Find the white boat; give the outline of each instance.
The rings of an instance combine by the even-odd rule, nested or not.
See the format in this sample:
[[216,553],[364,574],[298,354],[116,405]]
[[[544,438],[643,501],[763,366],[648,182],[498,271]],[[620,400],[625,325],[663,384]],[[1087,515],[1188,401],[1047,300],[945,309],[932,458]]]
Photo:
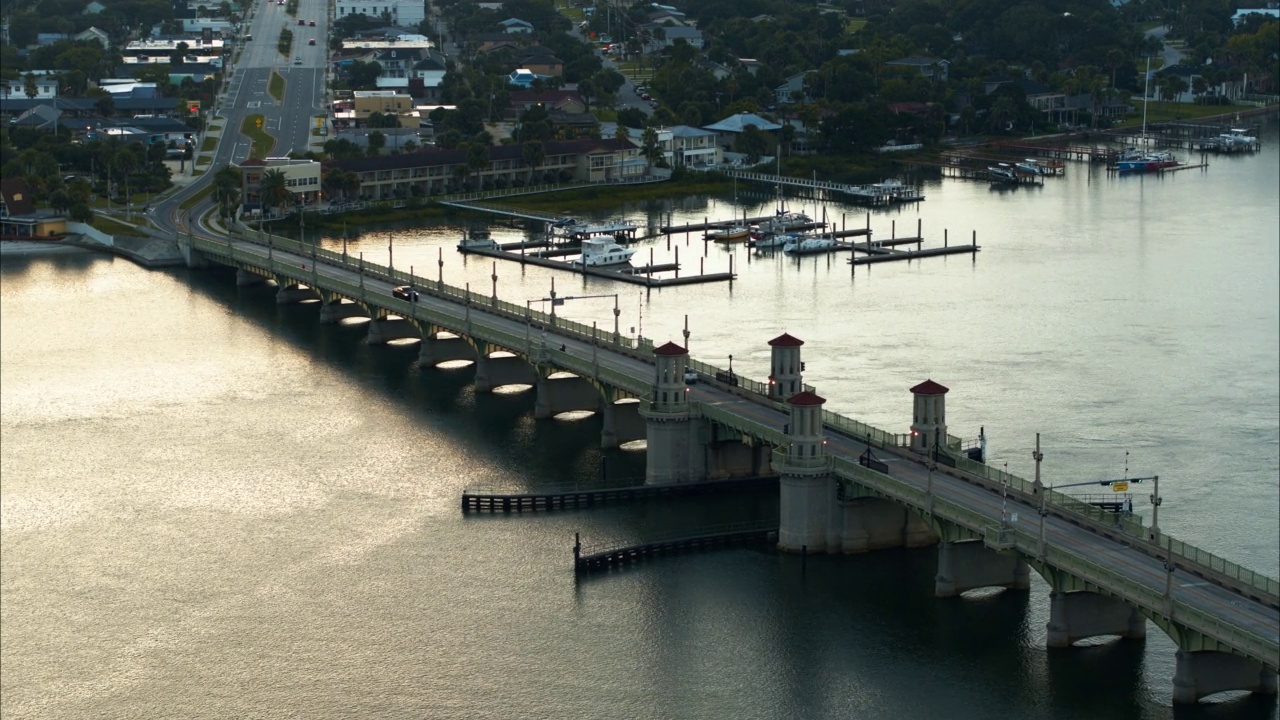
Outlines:
[[798,234],[789,236],[782,249],[785,254],[805,254],[827,252],[836,248],[838,244],[834,238],[828,235],[811,236],[807,235]]
[[786,243],[795,239],[803,237],[801,233],[769,233],[756,236],[749,242],[750,246],[760,250],[771,250],[782,249]]
[[755,229],[762,234],[775,234],[804,229],[814,224],[813,219],[805,213],[799,212],[786,211],[779,209],[774,217],[758,224]]
[[457,246],[458,250],[466,251],[469,250],[496,250],[500,249],[498,243],[491,238],[489,230],[485,229],[471,229],[464,232],[464,236]]
[[582,257],[571,262],[573,265],[589,267],[604,267],[628,264],[637,250],[620,246],[610,238],[590,238],[582,241]]
[[1047,175],[1052,173],[1049,168],[1041,164],[1036,159],[1028,158],[1014,164],[1018,171],[1019,170],[1026,173],[1034,175]]
[[1007,163],[1000,163],[997,165],[988,167],[987,170],[989,179],[992,183],[1011,184],[1015,184],[1020,181],[1015,171]]
[[1250,152],[1258,149],[1259,143],[1257,137],[1247,135],[1247,130],[1239,128],[1233,128],[1227,133],[1221,134],[1212,140],[1211,148],[1216,151],[1228,153],[1245,152]]

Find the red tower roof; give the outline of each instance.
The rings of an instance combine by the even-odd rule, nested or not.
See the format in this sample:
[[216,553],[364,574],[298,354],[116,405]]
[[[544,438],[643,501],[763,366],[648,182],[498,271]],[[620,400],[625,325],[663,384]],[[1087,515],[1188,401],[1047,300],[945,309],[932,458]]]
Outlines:
[[789,334],[784,332],[783,334],[767,342],[770,346],[783,347],[798,347],[803,345],[805,342]]
[[787,403],[800,406],[807,406],[820,405],[826,402],[825,398],[820,397],[814,393],[807,391],[803,391],[794,395],[787,399]]
[[950,389],[930,379],[929,379],[911,388],[910,391],[915,394],[932,395],[939,395],[946,394]]
[[683,347],[678,345],[673,342],[668,341],[667,343],[654,349],[654,355],[670,356],[687,355],[688,351]]

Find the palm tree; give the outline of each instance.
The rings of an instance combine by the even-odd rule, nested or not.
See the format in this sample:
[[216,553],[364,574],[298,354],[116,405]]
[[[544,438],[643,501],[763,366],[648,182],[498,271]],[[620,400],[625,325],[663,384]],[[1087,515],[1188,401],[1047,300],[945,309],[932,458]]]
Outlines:
[[656,129],[651,126],[644,128],[642,136],[642,153],[646,160],[646,175],[650,174],[654,164],[663,157],[663,153],[659,143],[659,138]]
[[529,174],[528,183],[532,184],[534,175],[537,167],[545,160],[545,147],[542,142],[537,140],[526,142],[523,147],[522,153],[524,161],[529,168]]
[[234,209],[240,199],[242,182],[240,172],[236,167],[226,166],[215,174],[213,183],[215,199],[219,207],[220,213],[224,218],[230,218],[234,213]]
[[260,206],[265,209],[269,207],[278,210],[287,208],[294,203],[293,194],[288,187],[286,176],[281,170],[271,169],[264,172],[259,182],[258,187]]
[[138,166],[138,158],[133,144],[121,148],[117,151],[112,159],[112,165],[119,173],[123,175],[125,184],[125,198],[126,206],[128,209],[131,196],[130,187],[130,177],[132,173]]
[[467,168],[477,173],[478,177],[477,185],[479,189],[483,189],[483,178],[482,171],[491,165],[489,146],[478,143],[473,143],[468,146]]

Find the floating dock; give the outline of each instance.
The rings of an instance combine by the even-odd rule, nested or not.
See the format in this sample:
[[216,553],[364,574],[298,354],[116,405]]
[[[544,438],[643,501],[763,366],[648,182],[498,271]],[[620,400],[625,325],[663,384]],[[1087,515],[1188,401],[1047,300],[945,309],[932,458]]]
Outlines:
[[575,573],[580,574],[604,571],[619,567],[623,567],[658,556],[736,546],[769,544],[776,542],[778,530],[777,524],[762,526],[752,526],[708,532],[685,537],[660,540],[587,552],[582,548],[579,537],[575,534],[574,557]]
[[463,492],[461,502],[463,512],[516,513],[587,508],[659,498],[683,497],[749,490],[777,490],[779,480],[777,475],[772,475],[692,482],[634,486],[605,489],[509,493],[468,489]]

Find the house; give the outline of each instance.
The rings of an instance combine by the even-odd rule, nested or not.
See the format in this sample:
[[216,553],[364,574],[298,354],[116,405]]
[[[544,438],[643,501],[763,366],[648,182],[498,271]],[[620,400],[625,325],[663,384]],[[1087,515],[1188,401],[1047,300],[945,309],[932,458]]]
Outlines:
[[96,0],[93,0],[84,7],[81,14],[92,15],[99,14],[106,9],[106,5]]
[[359,197],[368,200],[387,199],[439,194],[461,188],[466,178],[472,186],[506,187],[543,179],[603,183],[641,177],[645,170],[645,162],[635,145],[610,138],[550,141],[543,143],[543,160],[534,168],[525,163],[523,144],[500,145],[488,147],[489,164],[477,171],[469,165],[469,150],[463,149],[426,148],[416,152],[396,155],[326,161],[323,167],[354,173],[360,181]]
[[518,67],[525,68],[538,75],[549,77],[554,77],[562,74],[564,65],[563,61],[556,57],[551,50],[541,46],[531,46],[518,55],[515,61]]
[[541,92],[514,90],[509,93],[509,102],[511,110],[518,115],[537,105],[542,105],[549,111],[553,109],[568,113],[580,113],[586,111],[586,105],[581,96],[576,90],[554,90]]
[[695,28],[689,27],[667,27],[663,29],[664,37],[663,41],[665,46],[669,47],[673,46],[679,41],[683,41],[691,46],[700,50],[704,45],[704,41],[701,31]]
[[[0,97],[8,98],[13,97],[20,97],[27,98],[32,97],[27,94],[25,78],[21,77],[11,80],[0,80]],[[34,80],[34,88],[36,92],[34,99],[52,99],[58,97],[58,83],[56,79],[43,77]]]
[[67,40],[72,37],[66,33],[52,33],[42,32],[37,34],[36,45],[41,46],[48,46],[60,41]]
[[423,58],[413,65],[409,74],[409,93],[415,97],[435,101],[440,98],[442,82],[447,70],[445,56],[437,52],[428,51]]
[[915,74],[933,81],[944,82],[948,79],[949,61],[930,57],[910,56],[884,63],[888,67],[898,68],[907,74]]
[[739,58],[738,63],[745,69],[747,73],[754,77],[764,65],[760,60],[745,58]]
[[398,116],[411,112],[414,108],[413,98],[409,95],[391,90],[373,90],[369,91],[353,91],[352,108],[355,119],[366,122],[373,111],[385,114],[394,114]]
[[387,17],[394,24],[405,27],[416,27],[425,20],[425,4],[420,0],[335,0],[335,15],[337,19],[354,14],[362,14],[376,18]]
[[788,77],[785,82],[774,89],[775,100],[778,105],[802,103],[812,102],[806,93],[805,82],[810,75],[816,74],[816,70],[808,70]]
[[678,124],[670,129],[672,141],[670,161],[672,165],[691,166],[716,166],[723,162],[722,150],[717,140],[718,136],[714,131]]
[[110,48],[110,39],[108,33],[96,27],[92,26],[87,29],[75,35],[74,39],[78,41],[93,41],[98,43],[105,49]]
[[372,60],[383,68],[376,81],[376,87],[380,89],[408,88],[412,69],[421,59],[420,50],[416,48],[397,48],[382,50],[374,53]]
[[[1202,78],[1200,68],[1179,63],[1165,68],[1153,74],[1150,92],[1152,97],[1180,103],[1195,103],[1196,95],[1194,89],[1197,79]],[[1161,86],[1159,78],[1173,76],[1180,78],[1184,84],[1185,89],[1173,95],[1167,95]]]
[[[661,152],[662,158],[668,166],[674,166],[674,158],[673,149],[674,145],[672,129],[665,127],[655,127],[657,147]],[[627,135],[633,144],[641,147],[643,157],[643,148],[645,129],[631,128],[626,128]]]
[[[267,171],[274,170],[283,173],[285,177],[285,186],[292,192],[295,204],[310,205],[318,202],[320,197],[322,164],[312,160],[304,160],[285,157],[269,157],[265,159],[250,158],[236,165],[241,172],[242,183],[241,204],[244,209],[260,213],[264,212],[260,191],[261,180]],[[279,208],[265,208],[266,214],[270,216],[278,214]]]
[[703,57],[699,57],[695,62],[696,66],[706,72],[712,75],[717,81],[726,79],[732,75],[732,71],[726,67],[707,58]]
[[19,177],[0,178],[0,237],[9,238],[47,238],[51,236],[59,236],[66,233],[66,217],[55,211],[36,208],[26,181]]
[[515,18],[509,18],[499,22],[498,25],[502,27],[504,32],[509,34],[522,33],[531,33],[535,30],[531,23]]
[[563,139],[586,138],[598,138],[601,134],[600,124],[593,114],[585,112],[568,112],[553,108],[548,110],[548,120],[553,129],[556,136]]
[[[31,107],[16,118],[10,121],[10,125],[14,127],[20,127],[37,130],[45,130],[54,131],[59,125],[63,111],[47,104],[42,104]],[[57,99],[51,102],[57,103]]]
[[517,49],[521,46],[518,39],[504,33],[481,33],[468,36],[467,44],[474,48],[474,52],[484,54],[504,49]]
[[716,123],[702,127],[703,129],[716,133],[721,144],[726,147],[731,146],[738,135],[742,133],[750,126],[754,126],[759,130],[765,132],[773,132],[781,129],[781,125],[772,122],[752,113],[743,112],[730,116]]
[[1271,18],[1272,19],[1280,19],[1280,8],[1273,7],[1263,8],[1241,8],[1236,11],[1232,17],[1233,25],[1238,26],[1250,15],[1257,15]]

